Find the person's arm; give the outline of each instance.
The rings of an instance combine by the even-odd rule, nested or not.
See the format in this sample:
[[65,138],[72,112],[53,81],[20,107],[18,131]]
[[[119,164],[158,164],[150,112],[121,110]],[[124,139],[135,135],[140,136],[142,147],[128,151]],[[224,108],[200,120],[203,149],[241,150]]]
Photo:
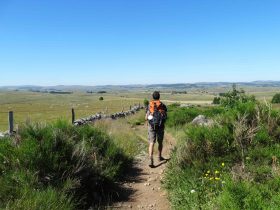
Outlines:
[[165,119],[167,119],[167,111],[168,113],[167,107],[164,103],[163,106],[165,113]]
[[148,117],[150,114],[150,110],[149,112],[150,108],[150,106],[149,104],[146,111],[145,120],[147,123],[146,123],[148,126]]
[[162,104],[162,108],[165,112],[169,111],[167,109],[167,106],[164,104]]
[[164,109],[166,113],[168,110],[166,105],[164,103]]
[[145,117],[146,122],[148,119],[149,114],[147,110]]

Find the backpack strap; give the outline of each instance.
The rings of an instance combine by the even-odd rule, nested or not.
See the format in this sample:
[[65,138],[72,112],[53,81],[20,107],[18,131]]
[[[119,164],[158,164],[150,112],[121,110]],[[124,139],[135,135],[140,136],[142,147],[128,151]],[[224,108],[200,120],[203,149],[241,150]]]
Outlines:
[[155,101],[154,102],[154,112],[156,109],[157,111],[159,107],[157,105]]
[[151,100],[149,105],[149,109],[150,113],[152,113],[156,110],[160,111],[160,109],[162,106],[162,102],[159,100]]

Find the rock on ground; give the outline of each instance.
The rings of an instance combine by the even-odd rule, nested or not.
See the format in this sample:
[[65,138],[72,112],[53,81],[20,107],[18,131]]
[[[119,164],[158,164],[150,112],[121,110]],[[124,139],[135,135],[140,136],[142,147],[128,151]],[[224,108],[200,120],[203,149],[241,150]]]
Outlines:
[[213,125],[214,121],[211,119],[206,118],[204,115],[198,115],[197,117],[193,119],[192,124],[202,126],[209,126]]

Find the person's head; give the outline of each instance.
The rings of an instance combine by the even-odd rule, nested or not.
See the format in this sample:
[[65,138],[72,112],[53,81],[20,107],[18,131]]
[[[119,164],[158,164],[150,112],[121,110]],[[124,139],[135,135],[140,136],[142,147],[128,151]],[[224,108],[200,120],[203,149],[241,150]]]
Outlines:
[[154,91],[152,95],[153,99],[155,100],[159,100],[160,99],[160,95],[159,91]]

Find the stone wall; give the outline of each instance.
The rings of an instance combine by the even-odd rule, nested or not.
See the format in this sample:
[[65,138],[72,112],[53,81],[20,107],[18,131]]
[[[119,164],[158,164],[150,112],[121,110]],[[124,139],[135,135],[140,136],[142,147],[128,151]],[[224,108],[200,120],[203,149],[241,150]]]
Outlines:
[[[88,123],[92,123],[98,120],[105,119],[115,119],[124,118],[131,115],[135,114],[142,109],[144,109],[144,106],[136,105],[132,107],[131,108],[131,109],[127,111],[118,112],[113,114],[107,115],[100,113],[95,114],[88,117],[75,120],[74,123],[75,126],[83,125]],[[6,136],[9,136],[9,132],[7,131],[5,132],[0,132],[0,138],[2,138]]]
[[88,123],[92,123],[98,120],[105,119],[115,119],[124,118],[128,116],[132,115],[136,113],[142,109],[144,109],[144,106],[136,105],[137,106],[133,106],[130,110],[126,111],[118,112],[113,114],[107,115],[100,113],[95,114],[85,118],[78,119],[74,121],[74,125],[79,126],[79,125],[83,125]]

